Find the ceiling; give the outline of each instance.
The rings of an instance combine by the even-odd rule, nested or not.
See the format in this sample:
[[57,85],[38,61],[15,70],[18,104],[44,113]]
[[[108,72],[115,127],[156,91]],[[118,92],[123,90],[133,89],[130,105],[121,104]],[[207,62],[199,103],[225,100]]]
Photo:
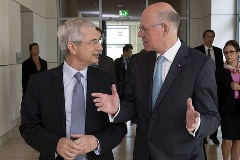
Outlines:
[[[102,2],[102,19],[105,20],[139,20],[142,12],[145,9],[146,5],[146,0],[101,0]],[[82,17],[93,18],[99,18],[99,0],[76,0],[77,2],[77,6],[78,14],[82,16]],[[119,10],[127,10],[129,11],[129,15],[130,16],[126,17],[119,16]],[[159,2],[159,0],[148,0],[148,5],[150,5],[154,3]]]

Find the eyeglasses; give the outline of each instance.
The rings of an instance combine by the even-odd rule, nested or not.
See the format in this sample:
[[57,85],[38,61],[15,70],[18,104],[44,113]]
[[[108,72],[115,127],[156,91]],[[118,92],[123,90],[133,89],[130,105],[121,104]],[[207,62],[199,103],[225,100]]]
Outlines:
[[72,43],[81,44],[82,43],[92,45],[102,44],[103,40],[104,39],[100,38],[98,39],[94,39],[89,42],[74,42]]
[[145,33],[145,31],[151,29],[151,28],[159,26],[164,24],[165,23],[160,23],[158,24],[157,24],[150,26],[146,28],[142,27],[139,27],[139,32],[141,32]]
[[232,55],[236,52],[238,51],[224,51],[224,53],[223,51],[224,55],[228,55],[228,54]]

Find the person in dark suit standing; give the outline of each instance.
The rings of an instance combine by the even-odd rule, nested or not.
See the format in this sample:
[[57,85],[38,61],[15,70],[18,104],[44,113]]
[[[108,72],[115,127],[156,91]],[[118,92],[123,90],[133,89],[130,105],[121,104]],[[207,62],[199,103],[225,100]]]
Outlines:
[[223,61],[223,54],[222,49],[215,46],[213,46],[213,42],[215,37],[215,32],[212,30],[205,30],[203,34],[203,38],[204,44],[196,47],[194,48],[196,49],[207,55],[213,59],[215,61],[216,69],[219,67],[222,67],[224,62]]
[[[99,111],[110,113],[111,122],[115,123],[127,121],[137,116],[137,124],[133,160],[204,160],[203,138],[213,133],[219,125],[220,117],[217,108],[217,88],[214,74],[216,69],[212,59],[198,51],[189,47],[177,37],[177,33],[180,21],[180,17],[173,7],[167,3],[163,2],[158,2],[147,7],[143,12],[140,21],[138,36],[142,38],[144,49],[148,52],[139,54],[135,58],[134,67],[130,67],[126,74],[125,84],[127,89],[124,91],[125,99],[120,102],[115,85],[112,85],[112,95],[100,93],[93,93],[94,102]],[[162,87],[157,86],[155,84],[162,84]],[[135,68],[135,72],[131,71],[131,68]]]
[[217,70],[217,79],[218,97],[219,111],[221,118],[222,143],[221,147],[222,151],[223,160],[228,160],[230,154],[231,156],[231,160],[239,160],[240,148],[240,64],[238,60],[240,48],[238,42],[234,40],[230,40],[226,42],[226,43],[223,49],[224,50],[224,54],[226,61],[222,67]]
[[[194,48],[196,49],[207,55],[212,58],[215,62],[216,68],[217,71],[218,69],[218,68],[223,66],[223,58],[222,49],[221,49],[217,47],[212,45],[215,37],[215,32],[212,30],[205,30],[203,34],[203,38],[204,44]],[[219,141],[217,137],[218,129],[212,134],[211,134],[209,138],[213,141],[214,144],[219,145]],[[208,143],[206,138],[204,138],[204,143],[206,144]]]
[[[39,159],[44,160],[57,159],[57,160],[81,158],[81,160],[114,160],[112,150],[121,142],[127,131],[125,123],[109,124],[108,114],[98,112],[93,102],[93,98],[90,93],[96,92],[111,93],[110,87],[114,82],[112,74],[90,66],[92,64],[98,62],[99,52],[103,49],[101,43],[101,34],[97,31],[93,22],[83,18],[79,18],[66,21],[58,30],[58,35],[61,51],[65,59],[64,63],[53,69],[31,76],[21,109],[21,119],[20,132],[26,143],[36,150],[40,153]],[[77,115],[72,111],[74,103],[78,110],[81,105],[84,111]],[[77,105],[75,102],[79,100],[74,98],[75,92],[80,91],[82,100]],[[86,125],[72,125],[77,118]],[[73,126],[77,129],[82,129],[82,133],[76,132],[72,132]],[[83,89],[74,90],[75,86],[80,83]],[[76,73],[81,75],[79,79],[75,78]]]
[[116,73],[115,70],[114,60],[110,57],[102,54],[99,54],[99,60],[98,65],[97,63],[98,68],[110,73],[114,74],[114,77]]
[[30,57],[22,63],[22,88],[23,96],[24,96],[27,89],[27,86],[29,78],[34,74],[39,73],[39,72],[47,70],[47,62],[44,60],[39,56],[39,52],[40,52],[38,43],[31,43],[33,44],[29,44]]
[[131,44],[125,44],[123,48],[123,53],[121,57],[116,59],[115,60],[116,80],[117,78],[117,88],[120,99],[123,99],[123,90],[124,86],[123,86],[125,79],[125,75],[128,68],[128,64],[131,56],[132,55],[132,51],[133,47]]

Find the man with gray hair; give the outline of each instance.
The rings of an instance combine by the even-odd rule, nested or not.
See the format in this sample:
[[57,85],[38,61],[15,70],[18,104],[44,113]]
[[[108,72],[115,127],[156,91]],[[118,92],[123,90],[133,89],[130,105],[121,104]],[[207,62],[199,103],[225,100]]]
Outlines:
[[114,82],[112,74],[90,66],[90,65],[98,62],[99,52],[103,49],[101,43],[101,35],[96,29],[94,24],[89,20],[82,18],[79,18],[66,21],[63,25],[59,26],[58,35],[61,51],[65,59],[64,63],[53,69],[35,75],[31,77],[28,83],[28,88],[22,103],[21,112],[21,119],[20,132],[26,142],[33,148],[40,152],[40,160],[56,159],[61,160],[65,159],[74,160],[114,160],[112,150],[121,142],[127,131],[125,123],[110,124],[106,113],[98,112],[93,102],[93,98],[90,93],[97,92],[102,92],[107,94],[111,93],[111,86]]

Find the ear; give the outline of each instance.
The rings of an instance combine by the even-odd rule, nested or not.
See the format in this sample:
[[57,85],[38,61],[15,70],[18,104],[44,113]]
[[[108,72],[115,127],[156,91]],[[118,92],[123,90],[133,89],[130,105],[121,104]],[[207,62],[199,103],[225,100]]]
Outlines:
[[163,31],[164,35],[167,35],[169,33],[170,27],[170,26],[164,23],[162,26],[163,26]]
[[67,45],[67,47],[70,53],[72,54],[76,54],[76,48],[77,46],[72,42],[68,42]]

